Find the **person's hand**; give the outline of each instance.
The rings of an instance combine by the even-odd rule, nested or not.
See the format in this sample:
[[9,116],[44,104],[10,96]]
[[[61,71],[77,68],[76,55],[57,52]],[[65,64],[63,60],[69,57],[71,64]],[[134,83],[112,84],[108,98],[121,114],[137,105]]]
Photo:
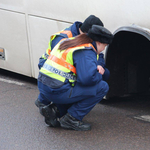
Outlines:
[[103,75],[105,71],[103,67],[99,65],[97,67],[98,72],[102,75]]

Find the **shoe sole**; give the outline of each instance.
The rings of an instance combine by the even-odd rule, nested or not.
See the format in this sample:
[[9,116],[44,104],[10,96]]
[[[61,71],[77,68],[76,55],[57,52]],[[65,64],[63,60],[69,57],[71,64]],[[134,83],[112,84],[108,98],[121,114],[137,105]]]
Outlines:
[[70,125],[66,123],[64,124],[60,122],[60,125],[61,127],[66,129],[69,130],[69,129],[79,131],[86,131],[91,130],[91,127],[84,129],[77,128],[73,126],[70,126]]

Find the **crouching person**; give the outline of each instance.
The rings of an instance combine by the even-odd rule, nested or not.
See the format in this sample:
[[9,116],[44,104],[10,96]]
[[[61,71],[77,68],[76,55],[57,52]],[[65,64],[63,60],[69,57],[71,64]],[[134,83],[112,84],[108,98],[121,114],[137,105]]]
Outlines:
[[55,127],[60,126],[67,129],[79,130],[82,131],[91,129],[91,125],[82,121],[82,120],[92,109],[95,105],[101,101],[103,97],[108,93],[109,87],[107,83],[103,79],[103,77],[105,70],[102,66],[98,65],[99,54],[104,50],[107,45],[111,43],[113,36],[110,31],[103,27],[98,25],[93,25],[91,29],[88,32],[88,34],[81,34],[76,37],[65,39],[57,44],[46,61],[43,66],[40,70],[38,80],[38,86],[40,93],[38,98],[42,101],[52,102],[51,104],[42,108],[42,113],[45,118],[45,122],[50,126]]

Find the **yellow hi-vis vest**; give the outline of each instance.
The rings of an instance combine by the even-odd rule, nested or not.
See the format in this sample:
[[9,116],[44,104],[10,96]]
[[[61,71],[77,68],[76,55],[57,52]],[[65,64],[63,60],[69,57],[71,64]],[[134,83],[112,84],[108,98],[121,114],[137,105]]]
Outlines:
[[51,46],[52,42],[56,37],[57,36],[62,36],[64,38],[69,38],[73,37],[71,30],[71,27],[70,27],[68,28],[67,28],[63,30],[52,35],[50,38],[49,44],[47,50],[45,52],[42,56],[42,58],[47,59],[50,54],[51,50]]
[[[45,75],[58,80],[62,82],[63,82],[67,79],[70,81],[68,82],[74,83],[76,80],[77,75],[76,72],[76,68],[72,65],[74,65],[73,60],[73,52],[77,50],[88,49],[90,49],[96,51],[92,44],[91,43],[87,44],[83,44],[75,47],[69,48],[65,50],[60,51],[58,48],[59,48],[60,43],[59,43],[54,47],[53,51],[50,54],[48,58],[41,69],[40,68],[40,73],[45,74]],[[99,57],[99,55],[97,55],[97,60]]]

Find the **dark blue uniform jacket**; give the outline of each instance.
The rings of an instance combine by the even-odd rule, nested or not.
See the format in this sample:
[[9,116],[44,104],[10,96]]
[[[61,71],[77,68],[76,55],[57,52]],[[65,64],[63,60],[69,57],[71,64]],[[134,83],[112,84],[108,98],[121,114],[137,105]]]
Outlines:
[[[93,50],[89,49],[85,49],[83,50],[79,50],[74,52],[73,55],[74,66],[76,67],[77,77],[77,81],[75,82],[75,86],[79,88],[73,88],[73,90],[71,96],[72,97],[83,96],[87,96],[87,95],[91,96],[95,96],[97,92],[98,85],[101,80],[104,80],[104,78],[108,78],[109,76],[109,71],[103,75],[100,74],[97,70],[97,65],[101,64],[106,65],[102,63],[104,63],[104,59],[103,59],[100,57],[99,61],[97,61],[97,53]],[[66,80],[63,86],[55,89],[49,88],[50,91],[48,92],[53,93],[58,93],[58,94],[68,90],[71,89],[71,85],[67,79]],[[94,47],[96,45],[94,41],[93,44]],[[102,56],[104,55],[102,54],[99,55]],[[40,82],[42,82],[41,80]]]

